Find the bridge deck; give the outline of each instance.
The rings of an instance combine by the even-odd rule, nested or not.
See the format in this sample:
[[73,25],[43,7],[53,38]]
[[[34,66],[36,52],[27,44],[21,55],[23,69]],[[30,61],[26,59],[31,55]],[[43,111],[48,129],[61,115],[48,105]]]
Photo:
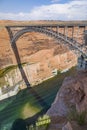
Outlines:
[[29,24],[15,25],[8,25],[5,27],[57,27],[58,26],[63,27],[67,26],[68,27],[75,27],[73,26],[83,27],[87,26],[87,23],[82,24],[82,23],[77,24],[79,23],[72,23],[74,24],[70,23],[72,24],[68,23],[70,24],[66,23],[60,24],[62,23],[58,24],[53,24],[55,23],[51,24]]

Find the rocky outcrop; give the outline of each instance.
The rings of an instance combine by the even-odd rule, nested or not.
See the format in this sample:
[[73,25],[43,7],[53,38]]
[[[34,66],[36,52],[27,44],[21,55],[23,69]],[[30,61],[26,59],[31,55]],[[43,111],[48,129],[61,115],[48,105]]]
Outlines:
[[[87,72],[78,72],[77,74],[72,77],[66,77],[59,91],[58,92],[58,93],[54,102],[51,107],[48,111],[47,114],[51,116],[51,118],[54,118],[55,117],[59,119],[60,117],[62,118],[67,117],[68,112],[70,112],[70,110],[74,107],[76,107],[77,112],[87,111]],[[72,128],[74,127],[72,126],[71,128],[71,125],[67,124],[63,129],[64,130],[76,130]],[[65,128],[69,126],[69,128],[65,129]]]
[[75,105],[78,112],[83,111],[86,109],[87,111],[87,73],[85,72],[79,72],[78,74],[73,77],[66,77],[59,91],[58,92],[58,93],[54,102],[51,107],[48,111],[47,113],[50,115],[58,115],[62,116],[64,115],[65,117],[70,107],[72,107],[72,105]]
[[[66,77],[63,83],[63,84],[58,92],[55,100],[51,107],[47,112],[47,114],[51,116],[51,118],[57,117],[56,118],[60,119],[60,116],[63,120],[63,118],[67,117],[68,112],[70,112],[73,107],[76,107],[76,111],[79,113],[85,111],[87,111],[87,72],[78,72],[77,74],[72,77]],[[86,130],[87,128],[87,126],[80,127],[76,122],[72,123],[68,122],[65,126],[62,126],[61,125],[62,130],[75,130],[84,128],[84,130]],[[53,123],[52,121],[51,128],[53,124]],[[62,122],[62,125],[65,123],[63,122]],[[60,124],[57,121],[56,126],[57,124],[57,123]],[[64,120],[67,121],[67,120],[68,119]]]

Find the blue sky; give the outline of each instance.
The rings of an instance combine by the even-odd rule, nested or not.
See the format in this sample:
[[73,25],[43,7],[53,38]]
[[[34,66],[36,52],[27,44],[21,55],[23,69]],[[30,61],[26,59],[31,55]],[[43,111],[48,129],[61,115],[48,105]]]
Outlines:
[[16,12],[14,13],[19,12],[28,12],[33,8],[36,6],[41,6],[42,4],[46,5],[49,4],[49,0],[1,0],[0,7],[0,12]]
[[0,5],[0,12],[8,12],[6,13],[12,12],[17,13],[22,12],[26,12],[24,13],[28,12],[32,9],[37,6],[48,5],[54,3],[64,3],[68,0],[61,0],[63,1],[57,0],[52,1],[54,0],[50,1],[52,0],[1,0]]
[[1,21],[2,19],[17,20],[87,20],[87,0],[0,0],[0,17]]

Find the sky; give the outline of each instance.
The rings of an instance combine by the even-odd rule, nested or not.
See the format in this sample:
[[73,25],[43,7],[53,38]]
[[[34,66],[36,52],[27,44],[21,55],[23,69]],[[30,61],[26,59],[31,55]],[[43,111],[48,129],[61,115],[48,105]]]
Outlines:
[[22,21],[27,20],[87,20],[87,0],[0,0],[0,20],[24,20]]

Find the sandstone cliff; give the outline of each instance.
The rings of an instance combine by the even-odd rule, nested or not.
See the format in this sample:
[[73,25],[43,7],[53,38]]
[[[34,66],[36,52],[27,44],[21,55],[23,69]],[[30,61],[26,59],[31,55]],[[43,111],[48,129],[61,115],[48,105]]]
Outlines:
[[[34,54],[27,57],[26,58],[25,56],[26,60],[26,62],[28,57],[29,62],[25,65],[23,67],[25,73],[31,85],[34,85],[39,83],[45,80],[46,79],[51,77],[54,76],[54,73],[53,73],[56,69],[56,71],[59,70],[61,71],[65,69],[70,69],[71,67],[76,65],[76,62],[77,60],[74,54],[70,51],[66,52],[62,54],[54,55],[55,49],[45,49],[47,50],[42,50]],[[10,78],[11,82],[11,84],[9,81],[9,85],[11,86],[14,85],[21,80],[22,80],[22,77],[20,72],[18,68],[14,69],[16,70],[10,70],[12,71],[8,73],[4,76],[7,77],[8,77],[8,82]],[[0,78],[0,82],[2,82],[2,78]],[[4,79],[2,84],[5,83]]]

